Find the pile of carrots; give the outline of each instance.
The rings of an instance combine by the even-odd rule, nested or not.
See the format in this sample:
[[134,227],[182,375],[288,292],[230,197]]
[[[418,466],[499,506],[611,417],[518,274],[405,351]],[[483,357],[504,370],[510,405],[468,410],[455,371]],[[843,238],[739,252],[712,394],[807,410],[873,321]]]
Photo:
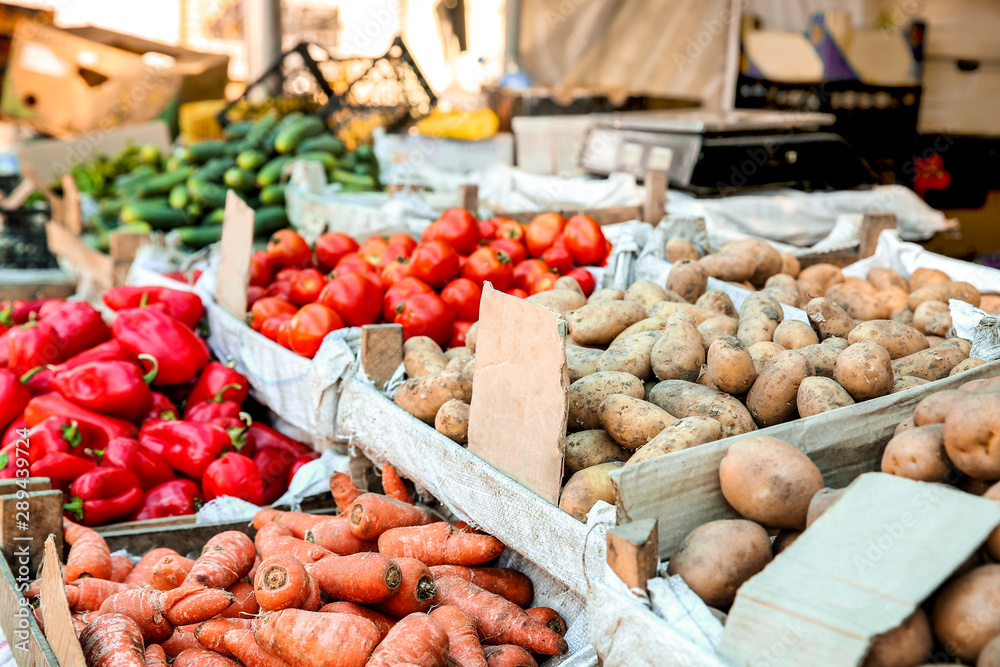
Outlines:
[[[503,543],[460,522],[450,525],[416,505],[393,467],[383,467],[384,494],[361,493],[346,474],[336,473],[329,482],[340,514],[320,515],[263,509],[254,516],[255,539],[239,531],[223,532],[211,538],[195,561],[165,547],[148,551],[135,565],[126,557],[112,556],[104,539],[94,531],[65,519],[64,534],[70,548],[65,569],[67,597],[88,667],[165,667],[170,658],[174,667],[445,667],[527,667],[537,665],[536,657],[566,653],[565,622],[553,608],[529,607],[534,594],[531,580],[517,570],[483,566],[503,553]],[[31,586],[28,597],[37,596],[38,586]]]

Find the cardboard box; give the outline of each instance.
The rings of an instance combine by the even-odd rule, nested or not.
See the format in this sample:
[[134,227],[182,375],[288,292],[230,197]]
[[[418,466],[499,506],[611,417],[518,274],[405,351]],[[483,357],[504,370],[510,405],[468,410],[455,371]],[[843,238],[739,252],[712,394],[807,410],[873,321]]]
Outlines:
[[1000,136],[1000,120],[995,111],[1000,101],[1000,60],[971,60],[937,57],[926,60],[922,96],[919,113],[918,131],[923,134],[954,134]]
[[54,12],[50,10],[25,7],[13,4],[0,3],[0,72],[6,69],[10,52],[13,35],[18,24],[25,20],[41,24],[52,24],[54,17]]
[[224,97],[229,56],[195,52],[93,27],[65,29],[25,22],[16,29],[0,107],[3,113],[58,137],[93,131],[106,131],[116,126],[161,118],[174,123],[180,103]]

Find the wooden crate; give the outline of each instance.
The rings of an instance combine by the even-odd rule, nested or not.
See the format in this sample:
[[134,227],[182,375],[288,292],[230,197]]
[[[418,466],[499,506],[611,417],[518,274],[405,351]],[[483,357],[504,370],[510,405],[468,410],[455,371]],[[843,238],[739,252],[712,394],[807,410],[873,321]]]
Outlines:
[[67,298],[76,292],[76,279],[71,275],[62,271],[51,269],[36,270],[30,269],[19,271],[16,279],[8,280],[3,276],[11,271],[11,269],[0,269],[0,300],[15,299],[29,300],[39,298]]

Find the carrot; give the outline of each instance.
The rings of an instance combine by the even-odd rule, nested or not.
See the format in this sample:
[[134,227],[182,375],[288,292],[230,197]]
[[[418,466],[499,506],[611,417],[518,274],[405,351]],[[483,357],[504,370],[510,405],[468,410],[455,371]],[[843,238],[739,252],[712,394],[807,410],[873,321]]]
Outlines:
[[338,516],[324,519],[313,526],[305,533],[304,539],[309,542],[314,543],[338,555],[349,555],[361,552],[378,550],[377,542],[369,540],[359,540],[351,531],[349,521],[346,516]]
[[234,657],[225,645],[224,638],[226,633],[232,630],[250,630],[252,619],[235,619],[211,618],[198,625],[194,634],[197,641],[203,647],[229,657]]
[[402,578],[399,566],[391,559],[379,553],[360,553],[348,556],[329,555],[308,566],[307,570],[316,581],[321,592],[329,598],[363,604],[376,604],[393,596],[400,586]]
[[238,582],[227,589],[235,598],[235,602],[220,614],[225,618],[245,618],[255,616],[259,613],[260,609],[259,605],[256,600],[254,589],[252,583],[242,582]]
[[252,522],[253,527],[258,530],[268,523],[274,522],[277,518],[283,512],[279,510],[268,508],[264,508],[255,513]]
[[351,508],[349,516],[351,531],[358,539],[371,540],[376,539],[383,533],[393,528],[431,524],[437,520],[422,509],[379,494],[365,493],[358,497]]
[[262,545],[274,538],[279,537],[293,537],[291,530],[285,526],[277,522],[270,522],[262,526],[258,531],[254,538],[255,547],[259,551]]
[[247,574],[245,578],[247,582],[252,582],[255,576],[257,570],[261,562],[261,558],[257,555],[252,566],[250,570]]
[[226,531],[216,535],[207,542],[200,555],[182,584],[194,584],[225,589],[247,574],[253,564],[255,556],[254,544],[244,533],[237,531]]
[[151,550],[143,555],[124,581],[125,584],[134,587],[140,587],[148,584],[152,585],[152,568],[161,559],[165,556],[169,555],[180,556],[177,552],[172,549],[166,548],[157,548]]
[[158,590],[165,591],[177,588],[184,581],[194,564],[192,560],[180,555],[166,555],[153,566],[151,573],[152,586]]
[[385,463],[382,469],[382,484],[386,495],[396,500],[409,504],[413,504],[413,499],[392,463]]
[[535,653],[550,655],[564,654],[568,649],[568,645],[562,637],[526,614],[516,605],[499,596],[484,590],[458,577],[447,575],[435,578],[437,590],[432,604],[449,604],[457,606],[475,621],[482,642],[493,644],[515,644]]
[[135,565],[128,557],[121,555],[111,555],[112,566],[111,581],[120,583],[124,582],[126,578]]
[[367,607],[344,601],[337,601],[325,605],[319,609],[320,612],[327,613],[342,613],[351,614],[366,618],[374,623],[380,634],[380,640],[385,638],[389,631],[397,622],[397,620],[387,615]]
[[194,632],[198,624],[191,624],[184,626],[175,628],[172,636],[161,644],[167,656],[171,658],[175,658],[183,651],[190,648],[201,648],[194,635]]
[[364,667],[380,638],[379,632],[372,622],[364,618],[349,614],[311,612],[294,609],[287,609],[282,611],[265,613],[254,622],[254,635],[260,647],[288,663],[292,667]]
[[365,667],[394,667],[400,663],[410,663],[423,667],[446,667],[449,649],[449,641],[447,633],[432,617],[423,613],[415,613],[407,616],[398,622],[374,651]]
[[480,530],[471,525],[464,521],[457,521],[452,524],[455,529],[465,533],[484,534]]
[[261,648],[257,643],[251,630],[244,630],[240,629],[227,632],[224,638],[225,645],[229,652],[247,667],[287,667],[287,663]]
[[[99,611],[91,611],[89,612],[79,612],[71,614],[71,619],[78,637],[84,628],[91,622],[101,615]],[[41,610],[40,608],[34,608],[35,616],[40,628],[44,632]]]
[[30,582],[26,590],[22,593],[24,597],[30,601],[39,597],[41,589],[41,579],[35,579]]
[[125,584],[101,579],[83,578],[66,585],[66,594],[71,612],[79,612],[96,611],[106,599],[117,593],[129,589]]
[[329,515],[320,515],[298,512],[286,512],[270,509],[262,509],[254,515],[254,527],[260,529],[265,523],[276,522],[288,528],[293,536],[301,539],[310,528],[316,524],[329,518]]
[[337,506],[339,512],[342,514],[346,513],[351,507],[355,500],[361,493],[348,474],[341,472],[336,472],[331,476],[330,483],[330,489]]
[[127,616],[133,620],[141,630],[142,638],[145,643],[160,643],[169,639],[175,630],[163,614],[163,601],[161,592],[146,588],[147,589],[128,589],[110,596],[100,605],[99,612],[103,615],[110,614]]
[[64,518],[63,522],[65,542],[71,546],[67,559],[65,571],[65,578],[67,582],[72,582],[83,576],[88,576],[100,579],[110,579],[112,572],[112,562],[109,548],[103,537],[95,531]]
[[174,660],[173,667],[240,667],[237,662],[216,652],[201,648],[188,648],[181,652]]
[[430,616],[439,623],[448,635],[449,643],[448,664],[458,667],[487,667],[487,665],[482,646],[479,640],[475,625],[471,618],[460,609],[452,605],[442,605],[431,611]]
[[225,590],[200,586],[185,585],[166,592],[160,592],[164,613],[169,622],[176,626],[198,623],[215,616],[229,608],[235,601],[233,594]]
[[144,655],[144,661],[145,667],[167,667],[166,655],[164,649],[159,644],[152,644],[146,648]]
[[492,560],[500,555],[504,549],[504,544],[493,536],[465,533],[455,530],[450,524],[439,522],[427,525],[393,528],[383,533],[378,539],[380,552],[391,557],[409,557],[418,559],[429,566],[440,565],[478,565]]
[[430,605],[435,592],[434,578],[427,566],[418,560],[404,557],[394,559],[399,567],[402,579],[400,586],[392,597],[377,605],[377,610],[397,618],[401,618],[413,613],[426,612]]
[[530,579],[520,571],[507,568],[496,568],[482,567],[472,568],[454,565],[430,566],[431,572],[437,577],[445,575],[454,575],[490,592],[499,595],[523,608],[529,607],[533,597],[533,585]]
[[537,667],[537,662],[531,654],[523,648],[515,645],[505,644],[506,645],[490,646],[483,647],[488,667]]
[[266,558],[262,563],[256,574],[254,582],[254,593],[259,606],[263,611],[278,611],[283,609],[300,607],[306,600],[310,592],[310,577],[301,561],[290,555],[279,555]]
[[258,552],[261,558],[265,560],[270,557],[278,555],[289,555],[299,560],[304,564],[312,563],[326,556],[331,555],[330,551],[318,545],[296,538],[290,537],[275,537],[267,540],[258,545]]
[[107,614],[99,617],[85,627],[80,636],[80,641],[87,667],[144,667],[145,661],[142,631],[133,619],[119,614]]
[[558,612],[553,609],[546,607],[525,608],[525,613],[533,618],[561,636],[565,636],[567,630],[567,626],[565,621]]

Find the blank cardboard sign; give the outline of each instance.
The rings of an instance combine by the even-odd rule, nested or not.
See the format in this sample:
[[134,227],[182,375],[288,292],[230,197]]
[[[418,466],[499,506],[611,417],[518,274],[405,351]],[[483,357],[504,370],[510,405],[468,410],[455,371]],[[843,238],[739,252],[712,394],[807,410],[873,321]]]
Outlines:
[[497,291],[487,282],[483,290],[476,348],[476,362],[469,428],[469,450],[550,502],[557,504],[562,484],[565,427],[568,410],[568,373],[565,354],[566,322],[557,312]]
[[235,317],[242,319],[246,314],[247,292],[254,231],[255,216],[254,211],[231,189],[227,194],[221,244],[221,253],[216,294],[216,302]]

